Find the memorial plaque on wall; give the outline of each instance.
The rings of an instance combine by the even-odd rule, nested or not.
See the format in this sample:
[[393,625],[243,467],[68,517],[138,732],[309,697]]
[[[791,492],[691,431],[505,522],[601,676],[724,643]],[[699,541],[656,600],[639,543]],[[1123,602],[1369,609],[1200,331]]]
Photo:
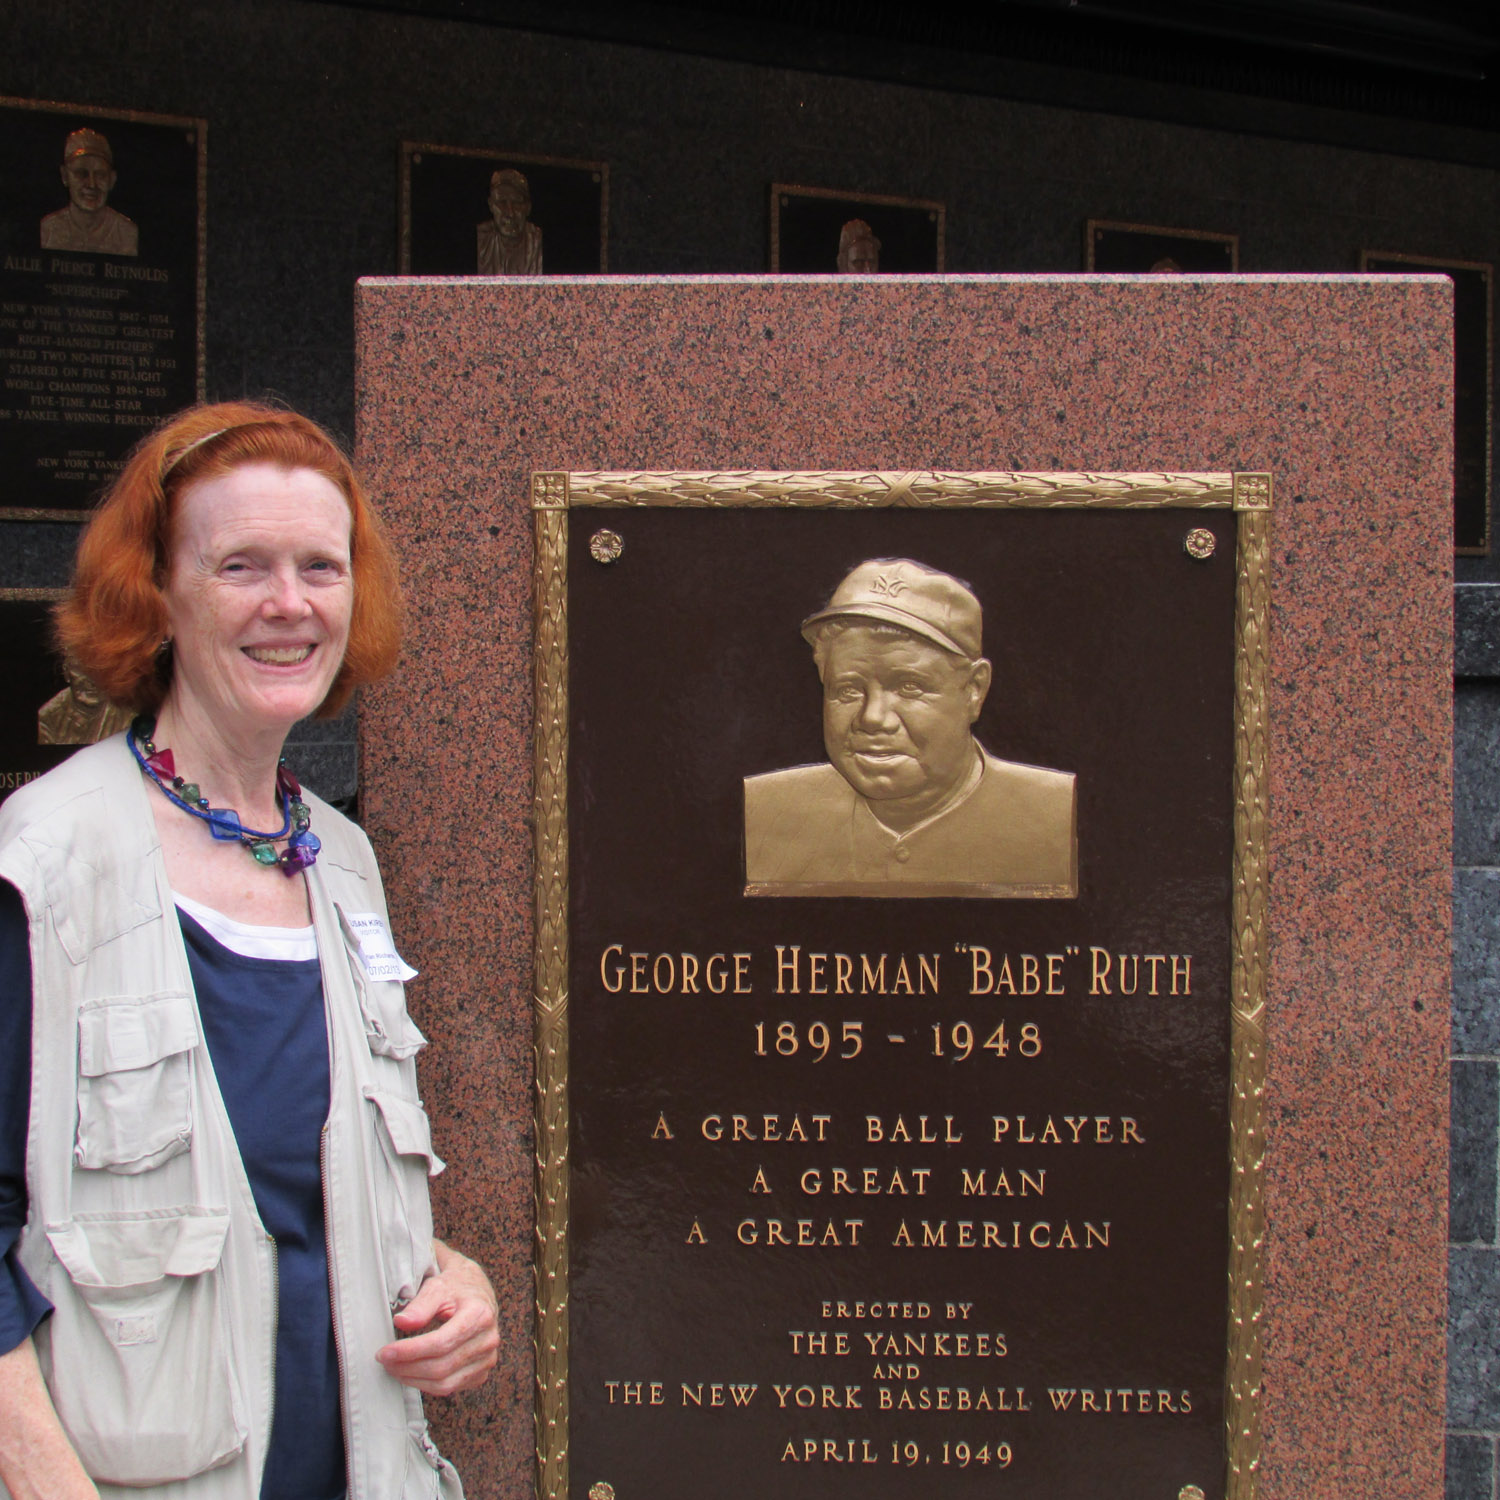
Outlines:
[[1246,1494],[1257,1432],[1265,664],[1270,478],[1262,474],[536,474],[539,1266],[540,1494],[577,1500],[1013,1494],[1031,1500],[1209,1500]]
[[60,590],[0,590],[0,658],[3,662],[9,700],[8,708],[0,717],[0,801],[12,791],[61,762],[76,746],[42,744],[37,713],[67,686],[58,658],[51,648],[50,620],[52,604],[60,595]]
[[1238,270],[1238,239],[1236,235],[1089,219],[1085,229],[1085,269],[1090,272],[1111,273],[1226,273]]
[[770,271],[785,273],[934,273],[945,269],[945,205],[937,201],[881,195],[861,195],[773,182],[770,192]]
[[40,101],[0,99],[0,180],[6,184],[0,210],[0,517],[80,519],[138,439],[164,416],[203,398],[203,346],[206,126],[204,120],[112,111]]
[[1368,250],[1361,252],[1361,269],[1368,272],[1406,274],[1429,272],[1447,275],[1453,281],[1454,399],[1454,545],[1458,554],[1483,555],[1489,552],[1492,473],[1492,265]]
[[608,163],[410,142],[401,143],[401,180],[399,269],[402,274],[433,275],[516,274],[594,274],[608,270]]

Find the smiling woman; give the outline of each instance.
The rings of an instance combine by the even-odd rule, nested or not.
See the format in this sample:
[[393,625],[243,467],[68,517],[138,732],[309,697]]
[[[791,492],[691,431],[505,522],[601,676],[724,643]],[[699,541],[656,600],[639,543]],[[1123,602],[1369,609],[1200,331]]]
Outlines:
[[459,1496],[459,1479],[428,1438],[420,1394],[446,1395],[482,1382],[498,1347],[494,1295],[480,1267],[433,1238],[426,1179],[441,1170],[417,1092],[414,1057],[425,1042],[407,1012],[375,858],[362,832],[301,787],[280,759],[288,729],[302,717],[337,712],[354,688],[391,670],[399,647],[400,607],[394,560],[348,461],[321,429],[293,413],[242,403],[199,408],[171,421],[136,451],[84,534],[71,595],[58,610],[59,641],[112,701],[138,712],[130,732],[88,747],[0,807],[0,1483],[17,1500],[118,1493],[223,1500],[377,1500]]

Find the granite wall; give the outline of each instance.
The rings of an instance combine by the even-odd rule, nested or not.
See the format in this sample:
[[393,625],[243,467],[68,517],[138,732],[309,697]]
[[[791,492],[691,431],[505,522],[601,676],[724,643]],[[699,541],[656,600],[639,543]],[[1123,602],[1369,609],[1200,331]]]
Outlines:
[[1500,822],[1500,585],[1471,583],[1456,589],[1455,649],[1453,1019],[1451,1087],[1452,1135],[1450,1217],[1450,1279],[1448,1496],[1453,1500],[1487,1500],[1496,1490],[1496,1445],[1500,1438],[1500,1227],[1497,1223],[1497,1126],[1500,1116]]

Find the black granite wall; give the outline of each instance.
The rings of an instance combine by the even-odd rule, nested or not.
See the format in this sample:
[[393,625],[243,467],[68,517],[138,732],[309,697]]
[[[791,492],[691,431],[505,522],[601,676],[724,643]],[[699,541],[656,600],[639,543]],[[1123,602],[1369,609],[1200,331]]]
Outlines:
[[[398,143],[403,139],[609,161],[612,271],[627,273],[764,271],[770,181],[945,200],[950,271],[1079,271],[1085,218],[1095,216],[1239,233],[1243,271],[1349,272],[1363,247],[1500,263],[1499,171],[1476,163],[1496,158],[1490,138],[1449,133],[1435,160],[1431,134],[1319,111],[1200,95],[1202,125],[1181,123],[1194,101],[1175,98],[1170,122],[1088,108],[1087,79],[1059,89],[1069,108],[1039,103],[1034,73],[1015,99],[838,77],[615,44],[290,0],[5,0],[0,5],[0,94],[208,117],[208,385],[211,398],[276,393],[349,437],[352,426],[352,286],[356,276],[396,271]],[[1457,751],[1454,1123],[1449,1493],[1453,1500],[1492,1500],[1500,1426],[1500,1239],[1496,1207],[1500,1045],[1500,559],[1460,559]],[[72,528],[0,522],[0,586],[57,584],[66,578]],[[352,718],[298,734],[293,760],[323,794],[347,798],[355,788]],[[1192,466],[1190,449],[1152,461]],[[1121,98],[1117,79],[1098,97]]]

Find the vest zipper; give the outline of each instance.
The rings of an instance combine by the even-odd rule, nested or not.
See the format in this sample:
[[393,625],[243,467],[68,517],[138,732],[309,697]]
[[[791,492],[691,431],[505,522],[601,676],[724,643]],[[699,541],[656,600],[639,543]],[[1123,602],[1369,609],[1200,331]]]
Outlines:
[[326,1120],[320,1135],[320,1174],[322,1182],[325,1213],[325,1242],[327,1258],[332,1333],[338,1374],[341,1421],[344,1433],[346,1478],[351,1496],[355,1493],[353,1482],[354,1451],[348,1406],[345,1359],[340,1330],[338,1279],[335,1273],[335,1257],[328,1177],[328,1127]]
[[267,1397],[267,1407],[266,1440],[268,1453],[274,1426],[276,1403],[277,1350],[279,1329],[279,1250],[273,1233],[265,1230],[265,1236],[269,1251],[271,1268],[271,1308],[272,1316],[270,1348],[270,1379]]

